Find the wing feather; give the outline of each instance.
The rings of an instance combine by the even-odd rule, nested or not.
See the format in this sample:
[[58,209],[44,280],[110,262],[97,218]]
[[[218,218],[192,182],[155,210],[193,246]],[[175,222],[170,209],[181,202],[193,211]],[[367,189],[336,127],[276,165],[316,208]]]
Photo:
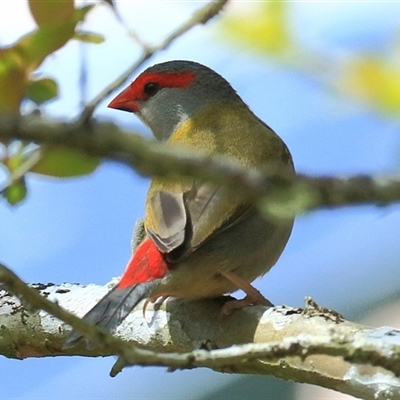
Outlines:
[[152,218],[147,218],[153,223],[145,225],[147,232],[160,251],[169,255],[168,259],[172,262],[176,262],[181,258],[189,254],[212,236],[230,227],[245,214],[251,207],[239,202],[232,193],[223,187],[207,183],[195,183],[186,192],[176,193],[165,191],[158,192],[149,200],[147,209]]
[[164,253],[168,253],[182,244],[185,239],[185,229],[187,222],[187,217],[183,197],[183,193],[175,193],[164,191],[159,191],[150,200],[149,198],[148,209],[152,214],[152,220],[156,222],[156,229],[153,227],[147,228],[147,232],[160,251]]

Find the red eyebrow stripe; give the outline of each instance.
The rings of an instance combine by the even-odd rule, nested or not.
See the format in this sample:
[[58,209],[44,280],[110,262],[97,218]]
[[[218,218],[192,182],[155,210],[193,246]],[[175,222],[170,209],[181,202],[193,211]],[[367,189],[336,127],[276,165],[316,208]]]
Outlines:
[[147,73],[140,76],[133,82],[132,86],[137,87],[144,87],[144,85],[150,82],[158,83],[162,87],[177,87],[184,88],[188,86],[195,78],[195,74],[191,72],[186,72],[184,73]]

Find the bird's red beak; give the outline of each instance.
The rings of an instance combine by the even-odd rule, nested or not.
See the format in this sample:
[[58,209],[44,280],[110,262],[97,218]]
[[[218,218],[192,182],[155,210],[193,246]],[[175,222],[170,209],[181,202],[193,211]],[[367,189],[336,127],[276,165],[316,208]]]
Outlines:
[[135,112],[139,111],[138,102],[135,98],[135,96],[133,95],[131,87],[129,86],[120,93],[109,103],[108,107],[111,108],[129,112]]

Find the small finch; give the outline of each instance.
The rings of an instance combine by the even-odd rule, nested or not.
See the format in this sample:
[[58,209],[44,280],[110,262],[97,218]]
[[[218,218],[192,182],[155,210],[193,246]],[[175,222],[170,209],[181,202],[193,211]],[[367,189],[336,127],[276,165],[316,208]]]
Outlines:
[[[131,258],[118,284],[83,317],[110,332],[114,331],[136,305],[144,298],[152,301],[170,296],[190,300],[215,297],[241,289],[247,294],[243,300],[232,300],[224,305],[223,313],[252,304],[272,305],[250,284],[253,280],[269,271],[282,253],[292,230],[293,219],[270,219],[261,213],[253,203],[247,202],[224,187],[199,180],[169,180],[155,177],[151,182],[147,197],[144,224],[146,236]],[[207,156],[227,155],[244,167],[258,167],[269,166],[289,175],[295,173],[291,156],[287,147],[277,134],[253,113],[224,78],[206,66],[191,61],[171,61],[152,66],[142,73],[110,103],[108,107],[134,113],[149,127],[156,138],[170,145],[185,145],[201,151]],[[81,338],[81,334],[74,330],[67,339],[66,344],[71,345]]]

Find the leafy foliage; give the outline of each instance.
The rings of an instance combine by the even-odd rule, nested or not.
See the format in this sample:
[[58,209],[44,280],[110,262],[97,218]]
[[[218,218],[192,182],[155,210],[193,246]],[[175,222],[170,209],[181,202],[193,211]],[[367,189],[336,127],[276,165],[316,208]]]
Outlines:
[[44,78],[42,79],[34,80],[30,80],[26,83],[25,92],[25,97],[31,100],[38,105],[46,102],[58,96],[58,87],[57,83],[53,80],[49,78]]
[[261,2],[258,7],[249,8],[245,13],[234,13],[223,21],[222,26],[223,31],[230,39],[230,43],[235,43],[240,46],[248,47],[258,53],[279,55],[284,53],[293,47],[294,43],[294,38],[290,35],[287,12],[290,4],[285,1],[269,1]]
[[345,94],[362,101],[378,111],[391,116],[398,115],[400,108],[400,65],[398,37],[394,37],[392,41],[383,52],[378,55],[372,55],[368,49],[350,51],[346,49],[347,57],[324,54],[323,49],[313,50],[305,43],[301,41],[301,36],[292,34],[296,31],[293,15],[294,9],[292,3],[282,0],[267,0],[256,4],[244,3],[222,20],[221,27],[222,36],[227,39],[228,44],[243,48],[251,52],[268,57],[310,75],[315,79]]
[[31,172],[58,177],[75,177],[92,173],[97,167],[100,162],[100,160],[96,158],[87,156],[87,155],[79,151],[64,147],[55,146],[46,148],[43,155],[37,163],[31,168]]
[[[58,86],[56,81],[48,77],[34,78],[33,74],[46,58],[61,48],[71,39],[75,39],[91,43],[101,43],[104,38],[93,33],[85,32],[79,32],[78,28],[93,5],[75,9],[74,0],[60,0],[56,2],[33,0],[29,0],[30,11],[37,25],[36,29],[23,37],[11,46],[0,48],[0,113],[8,113],[19,114],[21,105],[25,99],[31,100],[38,106],[56,98],[58,94]],[[58,148],[41,148],[41,158],[33,164],[25,162],[29,159],[29,143],[14,146],[10,143],[4,143],[4,153],[0,161],[10,173],[10,183],[0,193],[10,204],[15,205],[24,199],[26,194],[25,173],[34,172],[57,177],[72,177],[91,173],[99,163],[98,159],[92,158],[74,151]],[[14,179],[13,175],[16,169],[20,173],[18,178]],[[26,165],[26,170],[21,171]],[[12,150],[18,148],[17,152]]]

